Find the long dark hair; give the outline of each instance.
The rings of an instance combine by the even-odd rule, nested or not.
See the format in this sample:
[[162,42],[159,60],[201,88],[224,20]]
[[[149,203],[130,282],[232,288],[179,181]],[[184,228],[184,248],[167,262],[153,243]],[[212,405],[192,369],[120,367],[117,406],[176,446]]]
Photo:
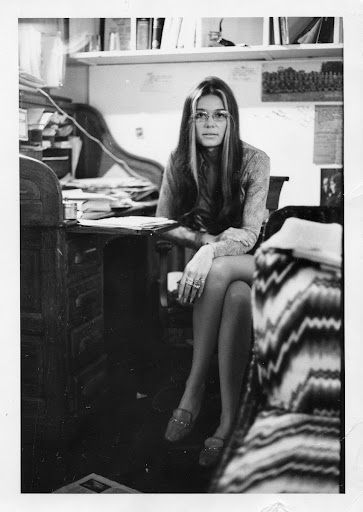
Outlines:
[[195,126],[191,116],[195,113],[198,100],[204,95],[214,95],[219,97],[223,103],[224,107],[230,114],[227,124],[221,150],[220,187],[219,209],[216,221],[220,231],[231,225],[241,209],[240,198],[240,173],[242,158],[242,147],[239,134],[239,119],[238,106],[232,90],[224,81],[217,77],[211,76],[206,78],[195,87],[187,97],[184,104],[181,122],[178,144],[174,152],[173,157],[176,174],[178,178],[178,189],[179,193],[176,199],[180,220],[184,223],[192,226],[193,213],[198,197],[199,190],[198,171],[198,146],[196,141]]

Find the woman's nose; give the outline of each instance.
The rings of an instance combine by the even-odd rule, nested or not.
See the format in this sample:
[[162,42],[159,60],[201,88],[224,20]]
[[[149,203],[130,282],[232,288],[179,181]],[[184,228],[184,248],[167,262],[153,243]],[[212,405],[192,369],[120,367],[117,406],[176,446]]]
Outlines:
[[214,126],[215,124],[215,120],[214,122],[213,115],[211,114],[209,114],[205,124],[208,126]]

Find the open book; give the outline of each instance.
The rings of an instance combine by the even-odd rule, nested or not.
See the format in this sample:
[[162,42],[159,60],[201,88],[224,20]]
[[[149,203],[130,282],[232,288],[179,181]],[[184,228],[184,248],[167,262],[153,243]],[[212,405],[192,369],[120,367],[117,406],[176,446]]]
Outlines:
[[285,220],[281,229],[261,245],[261,248],[269,248],[290,249],[295,257],[307,259],[324,264],[329,266],[340,267],[342,259],[342,226],[337,223],[320,223],[292,217]]

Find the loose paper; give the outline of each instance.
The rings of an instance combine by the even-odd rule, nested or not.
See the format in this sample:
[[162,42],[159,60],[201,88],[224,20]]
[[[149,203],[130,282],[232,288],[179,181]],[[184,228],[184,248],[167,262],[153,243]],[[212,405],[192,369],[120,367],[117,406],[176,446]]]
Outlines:
[[236,66],[231,69],[230,76],[230,81],[239,82],[243,82],[247,81],[252,82],[257,80],[259,76],[257,70],[257,65],[239,65],[241,66]]
[[148,72],[145,77],[141,85],[140,90],[142,92],[170,92],[173,85],[173,75],[168,73],[162,73]]
[[314,151],[313,162],[316,164],[333,164],[342,165],[343,135],[343,106],[337,105],[331,105],[327,106],[315,106],[315,113],[314,138]]

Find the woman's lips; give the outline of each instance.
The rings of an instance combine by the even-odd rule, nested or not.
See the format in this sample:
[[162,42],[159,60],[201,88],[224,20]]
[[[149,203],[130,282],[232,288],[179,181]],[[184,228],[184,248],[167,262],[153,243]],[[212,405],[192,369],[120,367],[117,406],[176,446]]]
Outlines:
[[215,133],[214,133],[203,133],[203,136],[206,137],[215,137],[219,135]]

